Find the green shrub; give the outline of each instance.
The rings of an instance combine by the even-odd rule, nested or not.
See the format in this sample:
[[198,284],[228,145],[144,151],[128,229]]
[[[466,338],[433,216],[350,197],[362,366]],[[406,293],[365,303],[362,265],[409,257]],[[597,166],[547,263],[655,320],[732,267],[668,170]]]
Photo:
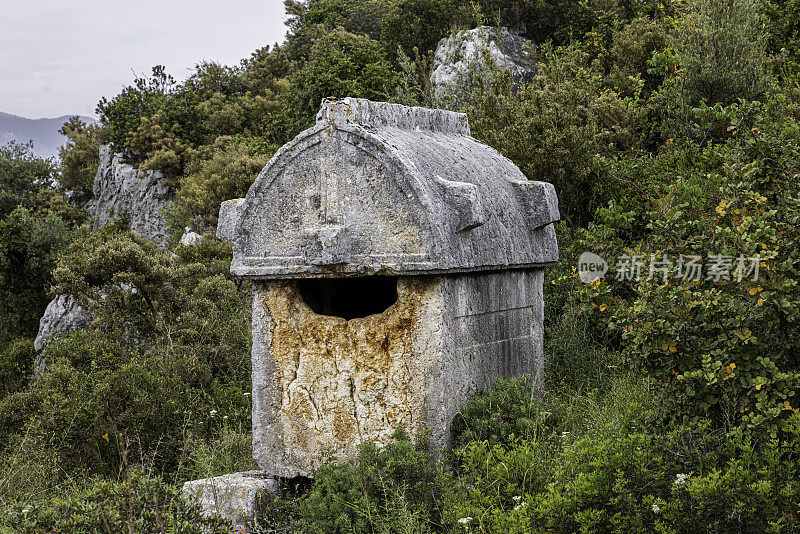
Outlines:
[[475,85],[467,88],[466,109],[473,135],[498,150],[516,164],[528,178],[553,183],[558,193],[562,217],[572,226],[587,222],[596,207],[605,203],[617,185],[606,176],[603,155],[615,156],[627,153],[639,146],[641,110],[635,98],[624,98],[604,87],[601,70],[590,64],[587,53],[575,46],[556,49],[543,46],[539,70],[532,83],[516,91],[511,88],[509,76],[497,71],[486,86],[486,77],[474,76]]
[[[710,417],[718,428],[738,426],[741,422],[773,432],[781,428],[796,409],[793,402],[799,376],[795,358],[797,242],[792,230],[799,216],[797,181],[800,136],[793,115],[797,111],[778,96],[765,105],[750,103],[716,109],[711,117],[730,123],[730,139],[704,148],[682,143],[624,170],[648,203],[639,205],[613,205],[600,213],[605,220],[589,230],[585,244],[611,261],[620,254],[640,256],[645,264],[643,275],[637,280],[617,280],[613,270],[607,279],[588,286],[577,284],[574,289],[585,304],[584,311],[598,329],[609,325],[631,367],[658,380],[664,417],[685,421]],[[698,281],[684,279],[685,271],[677,272],[679,255],[699,257],[706,265]],[[650,258],[662,259],[665,254],[672,258],[666,277],[656,272],[649,278]],[[740,257],[745,271],[754,266],[754,257],[760,256],[758,279],[755,272],[736,274]],[[709,276],[708,268],[718,260],[722,259],[720,274]],[[637,220],[647,221],[647,228],[627,233]]]
[[37,504],[17,502],[8,507],[3,521],[17,533],[60,532],[83,534],[127,532],[146,533],[181,532],[189,534],[225,534],[232,531],[229,522],[216,516],[209,518],[204,517],[198,505],[186,503],[179,490],[169,486],[159,479],[131,472],[123,482],[99,479],[89,480],[79,489],[45,503]]
[[33,143],[23,144],[13,142],[0,146],[0,220],[4,219],[20,205],[31,210],[34,206],[30,203],[39,187],[51,185],[57,169],[52,160],[37,157],[32,153]]
[[125,149],[129,136],[139,128],[142,118],[151,116],[162,106],[164,101],[175,86],[175,80],[167,74],[164,66],[160,65],[152,68],[152,76],[148,78],[137,76],[132,86],[125,87],[120,94],[109,100],[104,96],[98,104],[96,111],[104,128],[101,140],[112,144],[114,151],[121,152]]
[[357,532],[430,532],[440,529],[444,510],[443,492],[447,490],[447,474],[435,463],[424,438],[413,443],[401,428],[396,432],[392,442],[380,449],[370,443],[360,446],[358,458],[348,463],[327,463],[314,473],[314,484],[301,504],[300,515],[308,532],[342,533]]
[[291,79],[295,92],[296,111],[299,123],[309,124],[318,110],[323,99],[329,97],[358,97],[381,101],[390,101],[400,85],[400,78],[386,58],[385,52],[379,43],[367,37],[351,34],[339,28],[326,34],[314,44],[309,61]]
[[527,439],[536,437],[537,431],[546,417],[542,403],[536,396],[531,377],[525,376],[519,378],[497,379],[492,386],[476,394],[459,412],[453,420],[451,432],[453,447],[458,448],[474,441],[485,441],[491,445],[498,443],[508,443],[519,437]]
[[178,196],[181,202],[180,209],[186,212],[182,221],[184,226],[192,226],[198,229],[202,229],[208,226],[215,227],[221,201],[243,197],[271,156],[276,148],[254,146],[245,140],[222,136],[215,139],[214,144],[202,148],[194,154],[186,170],[186,174],[181,180]]
[[73,116],[60,128],[59,133],[67,137],[66,145],[59,148],[60,164],[58,182],[61,187],[76,194],[76,200],[89,200],[93,195],[93,183],[99,164],[100,134],[100,127],[96,125],[87,125],[77,116]]
[[33,371],[33,365],[36,355],[33,343],[30,339],[18,338],[8,343],[0,354],[0,399],[12,393],[23,390],[27,385],[30,377]]
[[77,298],[95,318],[90,328],[50,342],[47,355],[54,364],[27,389],[19,391],[0,401],[0,447],[7,448],[27,437],[31,447],[53,452],[65,476],[80,472],[110,475],[118,469],[120,460],[113,437],[123,432],[132,438],[131,461],[139,465],[152,465],[161,472],[174,473],[188,462],[187,442],[200,451],[198,443],[215,442],[223,428],[247,428],[250,424],[250,345],[248,295],[222,273],[229,269],[229,246],[210,239],[197,246],[181,248],[175,256],[145,240],[109,227],[100,232],[83,235],[65,254],[56,272],[59,285]]
[[39,325],[39,321],[50,299],[48,291],[53,281],[51,273],[56,264],[59,253],[65,248],[73,236],[72,225],[54,213],[35,213],[23,207],[19,206],[0,221],[0,347],[11,339],[21,337],[35,338]]
[[667,137],[689,133],[692,120],[692,109],[702,104],[727,106],[740,101],[763,100],[770,89],[771,83],[767,67],[766,49],[768,36],[758,3],[752,0],[732,0],[721,2],[710,0],[697,0],[686,15],[679,20],[672,48],[654,55],[650,72],[668,74],[664,85],[654,98],[664,119],[664,130]]

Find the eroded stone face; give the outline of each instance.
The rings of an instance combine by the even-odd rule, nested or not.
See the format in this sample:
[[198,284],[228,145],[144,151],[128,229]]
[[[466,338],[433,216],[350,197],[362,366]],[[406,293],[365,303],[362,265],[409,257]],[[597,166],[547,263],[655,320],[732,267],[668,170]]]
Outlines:
[[335,449],[337,458],[353,457],[358,444],[368,441],[381,445],[387,443],[396,428],[402,425],[412,432],[418,431],[425,417],[426,377],[436,364],[437,351],[420,350],[419,344],[428,339],[425,330],[441,322],[432,317],[441,311],[439,285],[431,278],[411,278],[398,281],[398,300],[383,313],[349,320],[314,313],[302,299],[294,281],[274,281],[257,285],[254,310],[254,354],[254,452],[261,469],[283,476],[308,474],[322,463],[328,449]]

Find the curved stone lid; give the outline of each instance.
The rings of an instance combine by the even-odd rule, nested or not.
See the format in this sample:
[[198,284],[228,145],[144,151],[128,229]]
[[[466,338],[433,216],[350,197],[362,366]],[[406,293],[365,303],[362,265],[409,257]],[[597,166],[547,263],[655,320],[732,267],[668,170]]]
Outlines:
[[373,274],[429,274],[546,266],[558,260],[558,250],[553,223],[559,219],[557,199],[552,184],[529,181],[513,163],[492,148],[470,137],[468,121],[464,114],[347,98],[324,101],[316,124],[280,149],[259,175],[245,198],[222,203],[217,236],[234,243],[233,276],[256,279],[297,277],[358,276]]

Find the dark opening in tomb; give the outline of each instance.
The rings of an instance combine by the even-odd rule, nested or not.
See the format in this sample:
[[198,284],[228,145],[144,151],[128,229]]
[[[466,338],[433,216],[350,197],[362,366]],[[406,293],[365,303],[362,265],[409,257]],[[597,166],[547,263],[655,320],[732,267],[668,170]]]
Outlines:
[[375,276],[360,278],[319,279],[304,279],[298,281],[298,291],[304,302],[316,313],[320,315],[337,316],[348,320],[381,313],[390,307],[397,299],[397,285],[398,277]]

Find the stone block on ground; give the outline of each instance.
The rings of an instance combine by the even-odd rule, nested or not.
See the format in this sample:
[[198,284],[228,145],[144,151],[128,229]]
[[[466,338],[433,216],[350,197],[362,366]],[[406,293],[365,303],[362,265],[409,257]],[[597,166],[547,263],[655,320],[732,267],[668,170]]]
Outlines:
[[259,497],[265,493],[278,491],[278,480],[256,470],[185,482],[183,489],[183,493],[188,500],[195,502],[201,506],[204,515],[210,516],[215,514],[232,520],[237,532],[247,532],[247,523],[255,517]]

